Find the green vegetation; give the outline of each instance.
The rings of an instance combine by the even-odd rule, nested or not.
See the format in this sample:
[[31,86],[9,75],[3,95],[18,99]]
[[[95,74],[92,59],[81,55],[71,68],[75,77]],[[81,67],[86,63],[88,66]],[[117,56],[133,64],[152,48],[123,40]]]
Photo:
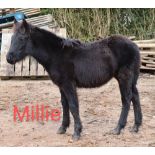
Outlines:
[[49,13],[53,15],[60,27],[66,27],[68,37],[73,38],[77,38],[85,41],[92,40],[93,40],[99,37],[103,37],[114,34],[120,34],[130,36],[136,36],[136,39],[149,39],[154,37],[155,27],[155,9],[41,9],[42,13],[43,14],[47,14]]

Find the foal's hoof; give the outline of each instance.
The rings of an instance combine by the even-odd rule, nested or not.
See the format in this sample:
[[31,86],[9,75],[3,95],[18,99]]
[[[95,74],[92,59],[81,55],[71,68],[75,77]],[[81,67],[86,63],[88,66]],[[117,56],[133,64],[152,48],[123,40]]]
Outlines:
[[137,133],[139,131],[139,127],[136,125],[134,125],[130,130],[131,133]]
[[72,140],[74,141],[78,141],[80,139],[80,135],[74,134],[73,133]]
[[110,134],[117,135],[119,135],[121,131],[118,127],[116,128],[111,131],[110,130]]
[[57,133],[58,134],[65,134],[66,133],[66,129],[61,126],[58,130]]

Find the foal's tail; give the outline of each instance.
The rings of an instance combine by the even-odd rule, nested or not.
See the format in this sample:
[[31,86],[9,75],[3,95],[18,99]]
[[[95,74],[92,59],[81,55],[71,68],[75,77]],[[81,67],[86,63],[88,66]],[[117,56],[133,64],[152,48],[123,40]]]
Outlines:
[[133,64],[133,69],[132,67],[133,71],[133,75],[134,73],[133,78],[133,85],[136,85],[137,84],[138,76],[139,78],[140,68],[141,63],[140,58],[140,51],[137,45],[134,43],[134,46],[133,46],[135,54]]

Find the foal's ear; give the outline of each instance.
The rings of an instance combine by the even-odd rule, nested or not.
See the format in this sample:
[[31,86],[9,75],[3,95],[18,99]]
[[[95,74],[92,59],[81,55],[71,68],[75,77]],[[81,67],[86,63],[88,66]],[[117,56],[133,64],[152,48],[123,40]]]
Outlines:
[[22,23],[25,28],[27,28],[28,24],[26,20],[24,19],[23,18]]
[[29,26],[25,19],[23,19],[21,25],[20,29],[20,33],[24,34],[28,32],[29,32]]
[[14,22],[15,25],[18,21],[17,21],[15,17]]

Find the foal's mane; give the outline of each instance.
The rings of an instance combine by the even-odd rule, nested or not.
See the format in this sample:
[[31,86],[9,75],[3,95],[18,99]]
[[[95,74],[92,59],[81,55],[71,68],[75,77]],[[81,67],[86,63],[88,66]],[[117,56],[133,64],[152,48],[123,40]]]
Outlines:
[[60,49],[61,47],[61,49],[66,48],[76,48],[82,44],[79,40],[71,39],[67,39],[59,36],[55,34],[54,33],[44,29],[34,26],[29,24],[30,27],[32,32],[31,31],[32,35],[34,33],[35,35],[39,35],[40,37],[40,39],[41,37],[43,41],[48,43],[49,42],[53,44],[54,47],[55,45],[55,47]]
[[80,47],[81,46],[85,46],[86,44],[81,42],[80,40],[72,39],[67,39],[59,36],[55,34],[54,33],[39,27],[32,25],[29,23],[25,22],[24,24],[22,23],[18,23],[14,24],[14,32],[19,31],[25,32],[26,35],[30,35],[30,36],[35,43],[38,42],[39,44],[39,46],[52,46],[53,48],[62,49],[66,48],[69,49],[75,49]]
[[44,29],[37,27],[34,26],[29,24],[31,30],[30,32],[30,36],[31,34],[36,36],[39,38],[36,38],[41,40],[39,41],[41,41],[52,44],[53,46],[57,47],[62,48],[62,42],[65,38],[60,37],[53,33]]

